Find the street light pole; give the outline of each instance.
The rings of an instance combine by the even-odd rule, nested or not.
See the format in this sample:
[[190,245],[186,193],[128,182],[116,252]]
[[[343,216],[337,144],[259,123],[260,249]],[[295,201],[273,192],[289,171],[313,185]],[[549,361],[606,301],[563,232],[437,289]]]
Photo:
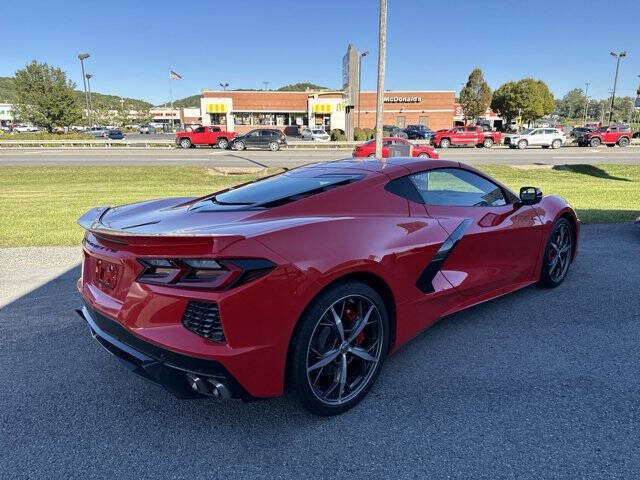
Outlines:
[[612,94],[611,104],[610,108],[608,125],[611,125],[614,108],[615,94],[616,89],[619,70],[620,60],[627,55],[626,51],[619,52],[621,53],[610,52],[610,56],[611,55],[617,58],[613,89]]
[[368,55],[370,53],[367,51],[363,51],[359,56],[359,66],[358,71],[359,75],[358,84],[358,128],[360,128],[361,103],[361,72],[362,58]]
[[586,123],[588,111],[589,100],[588,93],[588,89],[591,83],[587,82],[585,84],[585,101],[584,118],[584,122],[582,123]]
[[87,88],[85,76],[84,64],[83,61],[91,56],[87,53],[81,53],[77,55],[77,56],[81,63],[82,75],[86,106],[87,116],[89,115],[89,100],[87,94]]
[[375,156],[380,159],[382,158],[382,130],[383,126],[384,88],[385,64],[386,58],[386,35],[387,13],[387,0],[380,0],[379,29],[378,69],[377,86],[376,117],[375,142]]
[[87,86],[88,92],[89,112],[89,118],[91,122],[92,116],[92,107],[91,96],[90,79],[91,79],[93,75],[91,74],[86,74]]
[[226,90],[229,85],[229,83],[219,83],[219,85],[222,89],[223,87],[223,91],[227,91]]

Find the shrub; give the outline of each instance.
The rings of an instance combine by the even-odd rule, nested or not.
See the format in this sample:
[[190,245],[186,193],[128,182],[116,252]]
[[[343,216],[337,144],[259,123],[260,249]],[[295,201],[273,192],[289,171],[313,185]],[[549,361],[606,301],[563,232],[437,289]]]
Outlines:
[[334,129],[330,131],[331,140],[334,141],[345,141],[346,139],[345,135],[343,131],[339,129]]
[[8,140],[78,140],[93,140],[94,138],[93,134],[81,133],[56,133],[38,132],[36,133],[12,133],[3,135],[1,139]]
[[354,139],[357,141],[366,141],[371,139],[374,138],[374,130],[369,128],[355,128],[354,131]]

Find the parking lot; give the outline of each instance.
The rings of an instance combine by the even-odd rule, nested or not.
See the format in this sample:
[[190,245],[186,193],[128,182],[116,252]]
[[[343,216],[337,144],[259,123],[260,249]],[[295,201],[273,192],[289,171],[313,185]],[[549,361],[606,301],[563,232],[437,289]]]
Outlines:
[[289,398],[249,403],[216,404],[208,400],[178,401],[162,390],[131,375],[95,343],[73,309],[81,302],[74,285],[79,273],[79,249],[75,247],[0,249],[0,344],[2,393],[0,397],[0,468],[3,478],[312,478],[636,478],[640,467],[640,389],[639,364],[640,312],[638,308],[640,231],[632,224],[584,225],[579,256],[564,284],[552,291],[535,286],[448,317],[390,357],[370,395],[359,406],[337,418],[316,418],[304,412]]

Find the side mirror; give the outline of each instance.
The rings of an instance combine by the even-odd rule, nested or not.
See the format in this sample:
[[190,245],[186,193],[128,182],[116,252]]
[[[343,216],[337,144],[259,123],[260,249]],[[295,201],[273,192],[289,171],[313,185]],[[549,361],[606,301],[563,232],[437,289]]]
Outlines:
[[521,187],[519,196],[520,200],[523,205],[533,205],[538,203],[541,201],[543,194],[539,188],[535,187],[528,186],[526,187]]

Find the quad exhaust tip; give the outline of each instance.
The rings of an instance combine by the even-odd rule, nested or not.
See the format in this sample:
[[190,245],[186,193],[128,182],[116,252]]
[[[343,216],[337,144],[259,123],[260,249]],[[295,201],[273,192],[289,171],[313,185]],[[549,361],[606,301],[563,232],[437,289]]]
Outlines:
[[188,373],[186,376],[191,387],[200,394],[212,397],[217,400],[221,401],[231,398],[231,393],[229,387],[224,383],[213,377],[203,377]]

